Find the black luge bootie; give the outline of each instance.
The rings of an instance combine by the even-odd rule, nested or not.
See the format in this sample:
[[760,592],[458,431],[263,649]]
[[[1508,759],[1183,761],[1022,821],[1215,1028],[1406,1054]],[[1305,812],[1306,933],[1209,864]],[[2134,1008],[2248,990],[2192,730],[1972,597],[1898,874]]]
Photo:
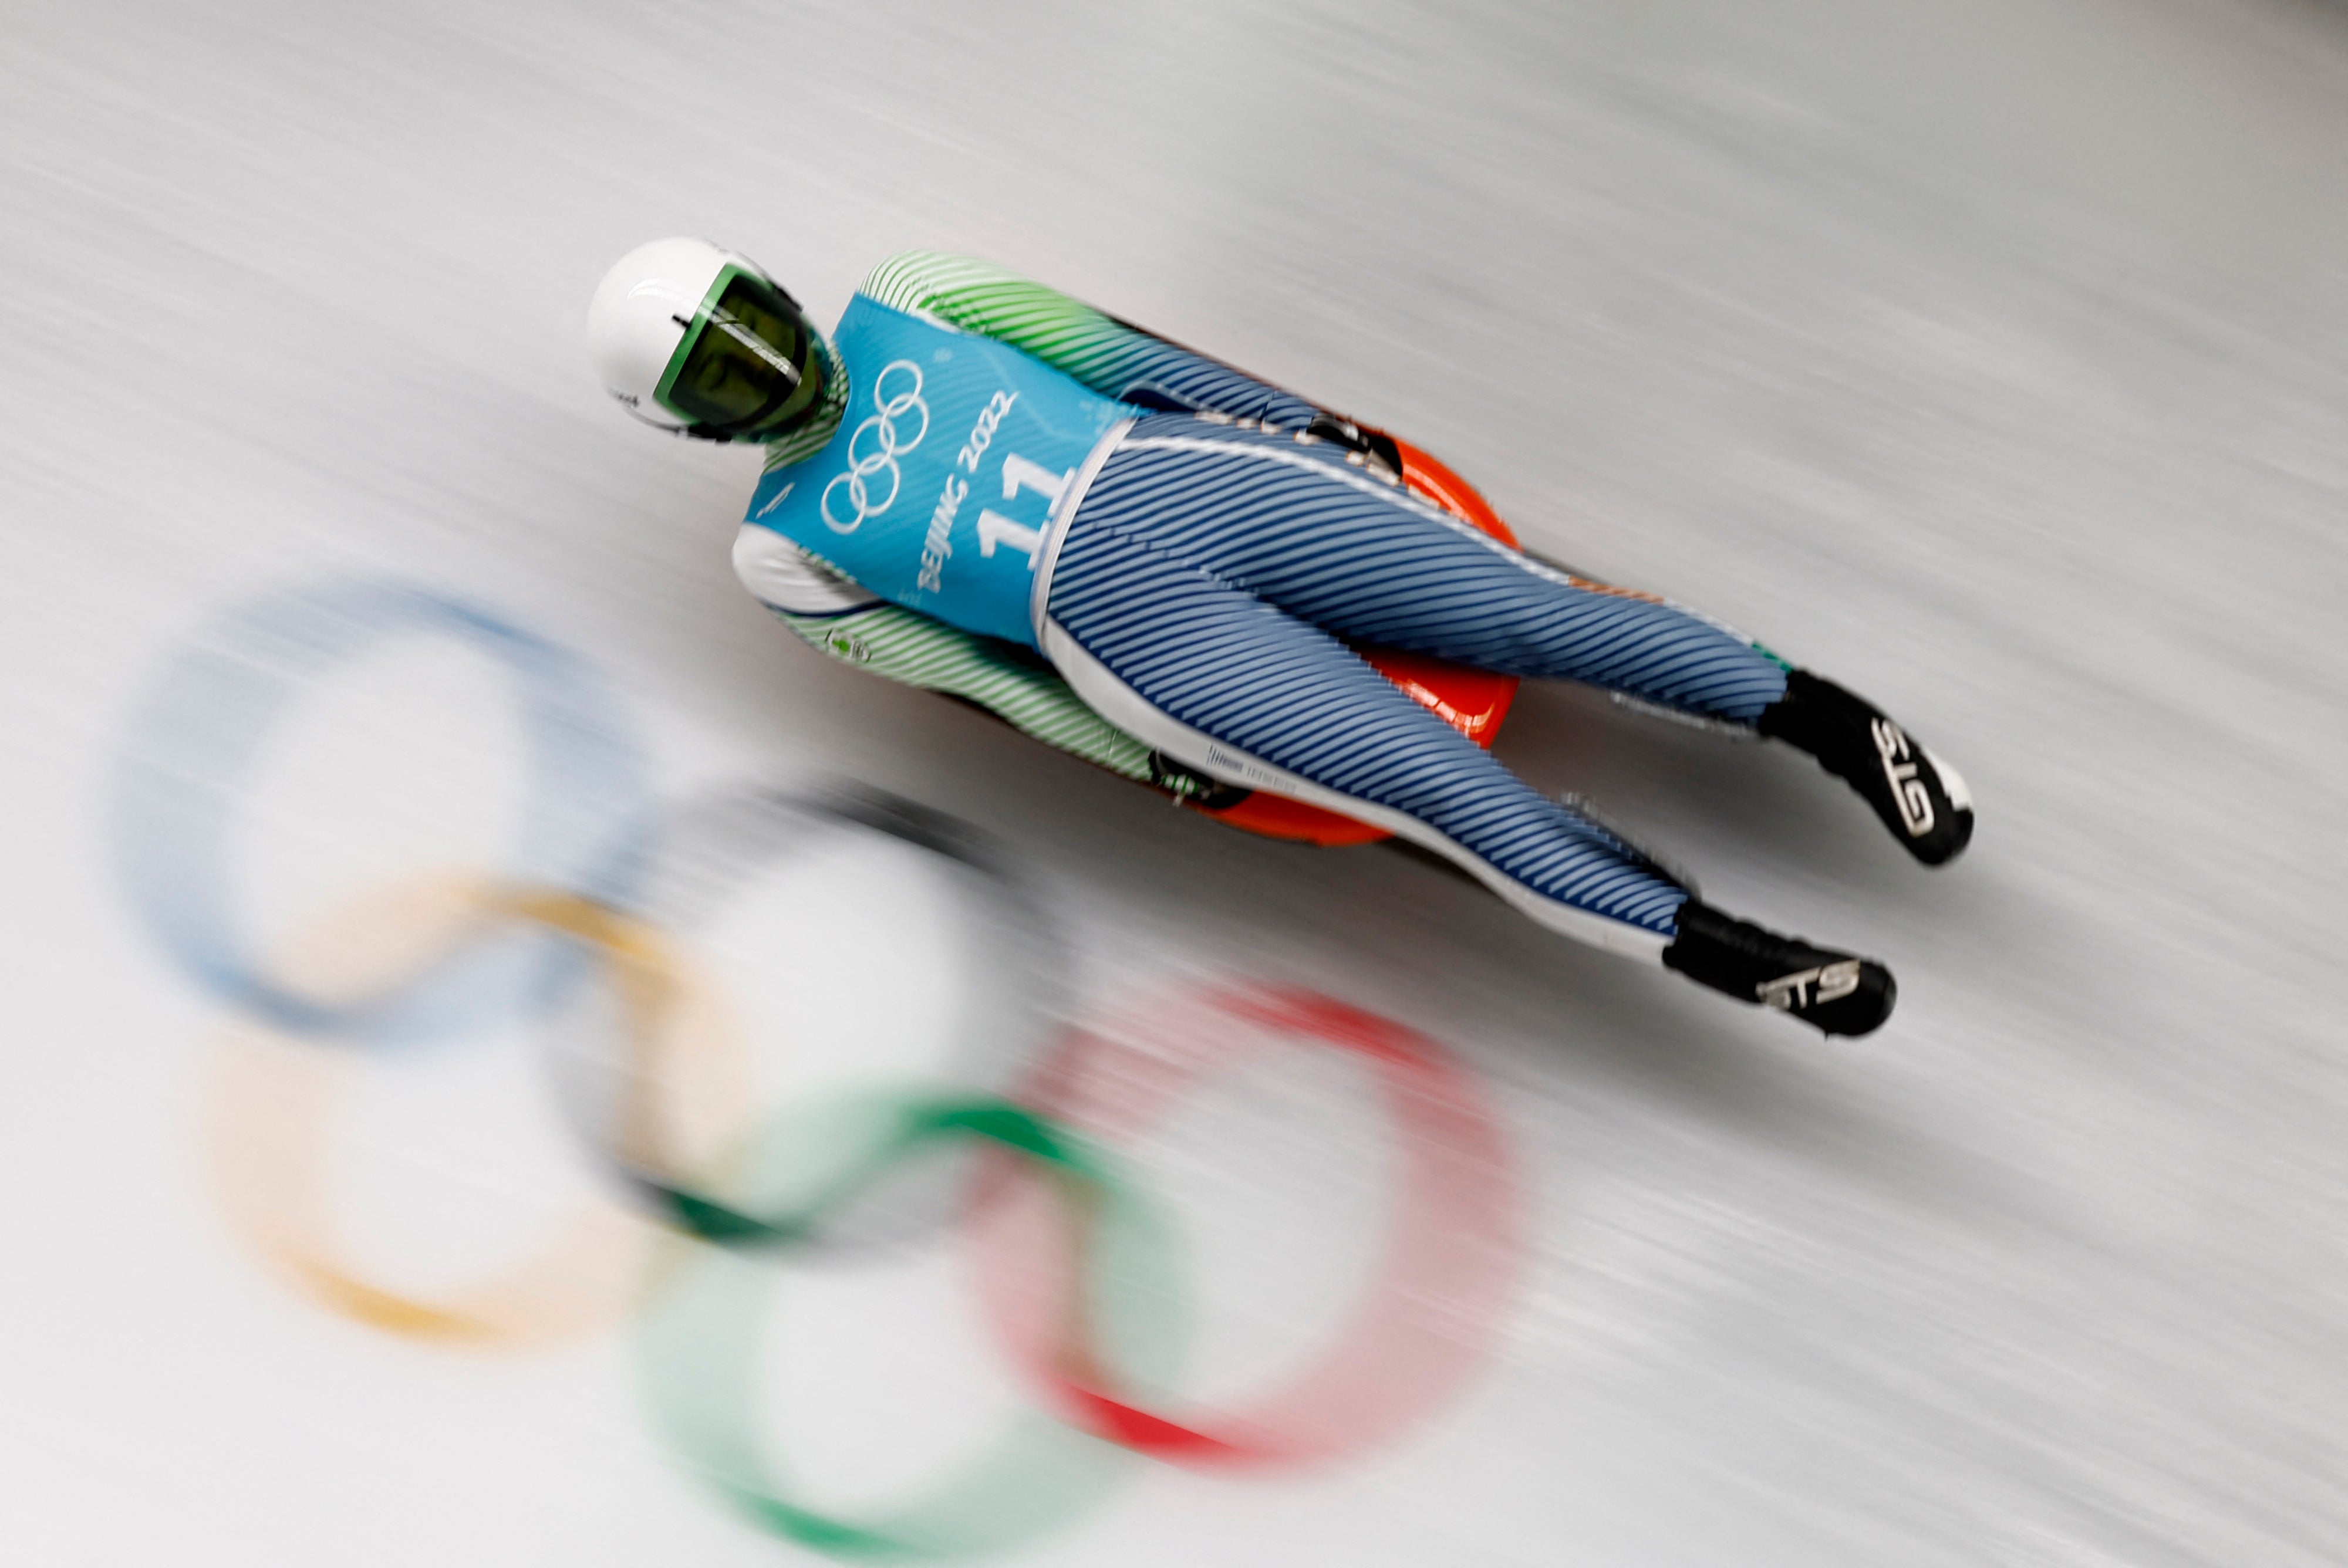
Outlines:
[[1736,999],[1781,1009],[1830,1035],[1860,1036],[1879,1028],[1892,1011],[1898,987],[1883,965],[1786,938],[1691,899],[1677,910],[1678,935],[1662,956],[1665,966]]
[[1846,782],[1866,800],[1893,835],[1920,862],[1935,866],[1954,858],[1968,844],[1973,829],[1972,800],[1962,778],[1871,704],[1835,683],[1804,671],[1789,671],[1786,694],[1762,714],[1754,726],[1760,734],[1783,741],[1813,756],[1824,770]]

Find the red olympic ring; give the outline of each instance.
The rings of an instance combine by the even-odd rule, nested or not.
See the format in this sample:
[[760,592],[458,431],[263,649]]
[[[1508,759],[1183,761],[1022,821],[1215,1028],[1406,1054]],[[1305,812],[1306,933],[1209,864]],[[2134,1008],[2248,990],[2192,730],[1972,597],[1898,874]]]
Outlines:
[[1027,1179],[996,1163],[974,1195],[973,1235],[977,1292],[1014,1360],[1045,1389],[1056,1414],[1098,1437],[1176,1464],[1202,1469],[1290,1467],[1319,1462],[1380,1443],[1450,1397],[1478,1367],[1513,1296],[1527,1228],[1522,1194],[1498,1121],[1469,1072],[1437,1042],[1402,1025],[1301,989],[1262,987],[1206,991],[1207,1020],[1175,1020],[1134,1040],[1073,1030],[1017,1101],[1115,1145],[1165,1122],[1184,1096],[1241,1052],[1235,1023],[1332,1047],[1361,1058],[1374,1074],[1402,1152],[1392,1233],[1351,1326],[1285,1387],[1237,1413],[1167,1414],[1143,1408],[1102,1365],[1094,1303],[1077,1298],[1074,1284],[1083,1274],[1071,1236],[1043,1216],[1044,1204],[994,1203],[994,1184]]

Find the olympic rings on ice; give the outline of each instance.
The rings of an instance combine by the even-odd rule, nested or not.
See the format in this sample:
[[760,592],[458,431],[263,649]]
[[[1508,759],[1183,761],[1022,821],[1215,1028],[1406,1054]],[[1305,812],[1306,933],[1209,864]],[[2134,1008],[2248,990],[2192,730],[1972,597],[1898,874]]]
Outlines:
[[[867,789],[716,791],[654,817],[644,801],[644,767],[601,681],[576,657],[485,610],[411,587],[350,585],[279,594],[224,617],[139,709],[115,801],[118,867],[146,925],[178,965],[235,1010],[209,1078],[202,1150],[214,1189],[237,1236],[309,1297],[376,1328],[435,1343],[509,1348],[566,1339],[636,1317],[635,1361],[654,1426],[688,1470],[765,1528],[836,1556],[934,1556],[1005,1549],[1080,1512],[1144,1456],[1198,1468],[1267,1470],[1318,1463],[1391,1439],[1461,1388],[1500,1325],[1522,1250],[1523,1204],[1498,1122],[1468,1072],[1438,1044],[1391,1021],[1296,989],[1223,988],[1089,1030],[1065,1026],[1072,956],[1043,904],[985,841],[949,817]],[[1271,1392],[1221,1413],[1180,1402],[1187,1323],[1172,1233],[1112,1151],[1151,1133],[1193,1092],[1266,1039],[1334,1049],[1371,1075],[1399,1147],[1387,1244],[1344,1333]],[[259,959],[236,927],[226,845],[244,768],[297,687],[392,636],[449,635],[514,672],[535,795],[506,867],[407,876],[332,908]],[[602,1200],[579,1209],[519,1258],[451,1293],[397,1290],[351,1260],[329,1204],[333,1112],[369,1059],[315,1040],[407,1041],[543,1014],[561,984],[596,974],[619,1015],[595,1093],[586,1088],[570,1014],[547,1021],[559,1102],[604,1166],[660,1220]],[[977,1305],[1037,1402],[968,1465],[904,1503],[852,1519],[818,1508],[778,1475],[757,1434],[765,1307],[787,1264],[818,1251],[922,1236],[956,1219],[976,1253]],[[970,902],[961,929],[979,944],[942,1081],[874,1088],[755,1114],[747,1040],[692,951],[693,938],[765,872],[840,832],[922,851]]]
[[497,661],[513,674],[531,799],[502,878],[606,899],[625,894],[632,871],[630,837],[646,805],[644,763],[602,678],[574,654],[469,602],[403,584],[341,583],[275,593],[216,620],[174,664],[135,717],[117,782],[112,824],[118,872],[127,897],[149,932],[189,976],[228,1003],[294,1032],[354,1034],[376,1041],[417,1040],[541,1007],[582,971],[574,959],[547,946],[473,948],[388,994],[327,1007],[269,978],[248,942],[227,856],[245,769],[301,684],[397,636],[433,635],[453,639]]
[[[875,378],[872,395],[876,412],[854,428],[846,449],[851,466],[830,480],[819,497],[819,507],[829,528],[839,534],[853,533],[868,518],[886,512],[893,506],[901,487],[901,473],[897,458],[921,446],[930,426],[930,409],[921,395],[925,380],[920,367],[909,360],[890,361]],[[853,514],[844,521],[833,514],[834,494],[844,487]],[[877,501],[872,500],[869,487],[871,477],[885,471],[888,476],[888,494]],[[910,439],[901,439],[898,422],[917,410],[921,424]],[[911,376],[911,386],[891,394],[889,376],[899,373]],[[859,446],[869,432],[875,436],[879,449],[860,454]]]

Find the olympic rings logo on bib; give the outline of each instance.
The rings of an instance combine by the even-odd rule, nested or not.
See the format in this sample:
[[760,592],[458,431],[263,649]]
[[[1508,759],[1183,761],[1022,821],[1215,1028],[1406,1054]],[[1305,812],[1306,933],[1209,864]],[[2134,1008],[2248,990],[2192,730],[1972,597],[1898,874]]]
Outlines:
[[[855,428],[847,447],[850,466],[832,479],[822,493],[819,506],[826,524],[836,533],[851,534],[869,518],[889,511],[901,488],[901,474],[896,458],[920,446],[929,428],[931,411],[921,395],[924,378],[919,365],[901,358],[885,365],[875,379],[872,395],[876,412]],[[918,409],[921,425],[910,440],[901,440],[899,422]],[[901,371],[911,377],[911,388],[891,395],[888,376]],[[844,488],[853,514],[844,519],[835,513],[835,493]],[[875,502],[871,494],[871,480],[885,470],[888,476],[886,495]],[[877,437],[879,450],[860,456],[859,447],[870,432]]]

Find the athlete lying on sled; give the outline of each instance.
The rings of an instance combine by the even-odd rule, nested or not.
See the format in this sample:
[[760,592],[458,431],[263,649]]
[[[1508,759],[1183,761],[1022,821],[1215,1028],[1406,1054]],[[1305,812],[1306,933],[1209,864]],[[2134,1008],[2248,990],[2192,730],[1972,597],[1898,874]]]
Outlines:
[[701,241],[664,240],[637,249],[605,275],[588,313],[591,353],[607,389],[642,420],[695,437],[766,443],[769,453],[733,556],[744,583],[812,646],[898,680],[978,702],[1031,735],[1119,773],[1210,803],[1225,785],[1275,794],[1384,829],[1455,861],[1533,918],[1569,936],[1668,967],[1734,997],[1780,1008],[1829,1033],[1864,1034],[1889,1016],[1896,987],[1882,965],[1776,935],[1715,910],[1613,832],[1530,788],[1349,646],[1356,641],[1513,676],[1581,681],[1671,712],[1789,743],[1850,784],[1920,862],[1941,865],[1968,843],[1972,810],[1961,779],[1869,704],[1691,609],[1588,580],[1520,553],[1406,486],[1404,447],[1300,397],[993,267],[949,256],[908,252],[870,273],[828,343],[785,292],[746,259]]

